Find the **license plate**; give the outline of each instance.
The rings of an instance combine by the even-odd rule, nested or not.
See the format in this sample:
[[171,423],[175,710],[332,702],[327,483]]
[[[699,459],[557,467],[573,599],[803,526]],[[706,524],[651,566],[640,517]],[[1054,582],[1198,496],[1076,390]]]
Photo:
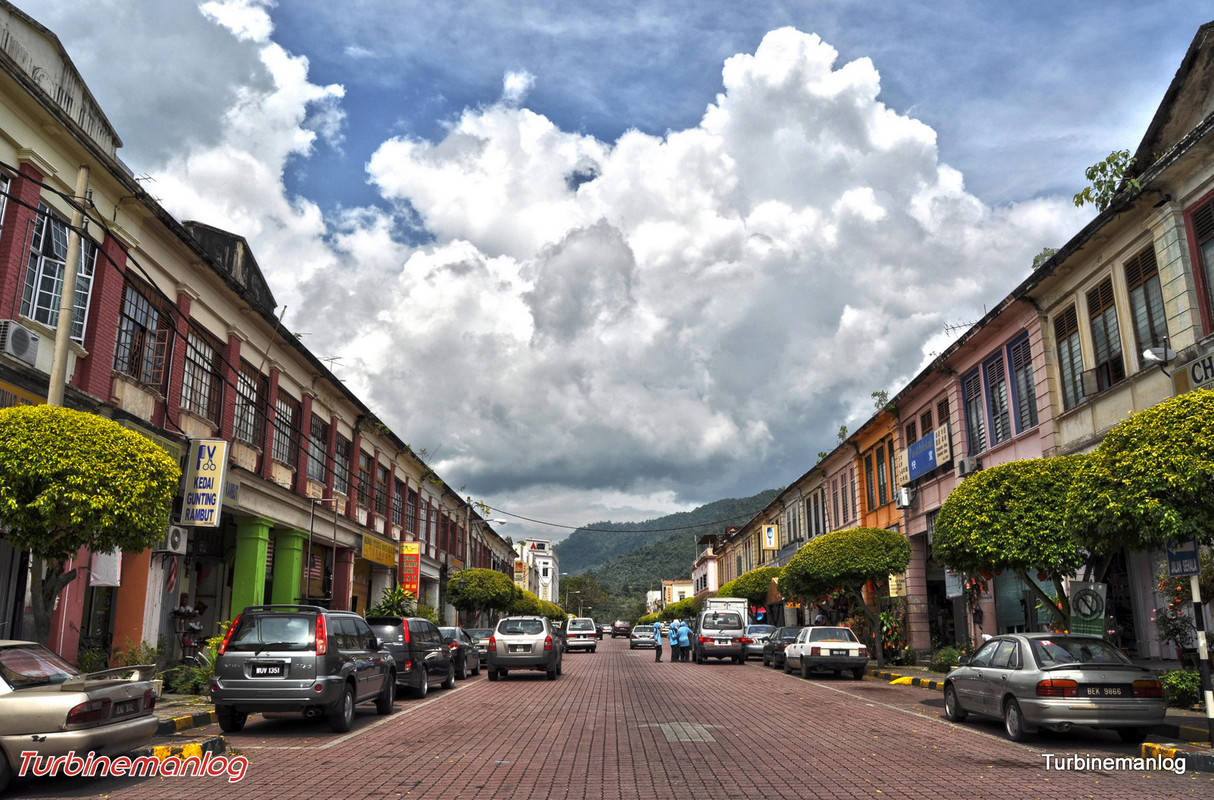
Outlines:
[[268,664],[252,664],[250,667],[250,673],[251,677],[282,677],[284,674],[284,664],[280,663],[270,663]]
[[517,645],[509,645],[509,652],[514,653],[529,653],[531,649],[529,645],[524,645],[521,644]]
[[1083,695],[1087,697],[1117,697],[1130,696],[1131,691],[1128,687],[1118,686],[1082,686]]
[[112,717],[118,717],[128,715],[136,712],[140,709],[142,701],[138,699],[133,699],[113,704]]
[[718,645],[726,645],[730,644],[730,639],[714,639],[714,643]]
[[845,649],[839,650],[832,650],[831,653],[832,656],[845,656],[849,655],[849,651]]

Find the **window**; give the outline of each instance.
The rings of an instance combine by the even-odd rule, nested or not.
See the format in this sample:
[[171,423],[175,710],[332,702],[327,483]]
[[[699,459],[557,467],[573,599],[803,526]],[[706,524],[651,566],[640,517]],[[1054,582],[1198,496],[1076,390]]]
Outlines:
[[407,532],[412,533],[416,533],[418,508],[418,496],[416,492],[408,489],[406,499],[406,506],[404,522],[404,527]]
[[1207,310],[1214,310],[1214,199],[1199,208],[1192,214],[1191,221],[1196,242],[1206,296]]
[[308,444],[308,452],[307,473],[309,478],[322,483],[325,481],[325,472],[330,426],[319,414],[313,413],[311,417],[311,427]]
[[348,495],[352,445],[351,441],[338,434],[336,440],[334,463],[334,491]]
[[397,526],[402,526],[402,520],[404,505],[404,496],[405,488],[403,483],[395,479],[394,486],[392,508],[392,523]]
[[1138,354],[1151,347],[1163,347],[1168,335],[1160,282],[1153,244],[1146,248],[1125,264],[1125,275]]
[[889,486],[887,468],[885,457],[885,446],[879,445],[875,450],[878,507],[884,505],[888,502],[889,495],[888,492]]
[[369,507],[371,483],[371,456],[361,450],[359,453],[358,474],[357,499],[358,506],[365,508]]
[[1112,280],[1107,278],[1103,283],[1088,293],[1087,300],[1093,340],[1095,363],[1093,370],[1096,382],[1095,391],[1102,391],[1123,380],[1125,376],[1124,363],[1122,358],[1120,334],[1114,303]]
[[865,455],[865,476],[866,490],[867,510],[870,511],[875,508],[875,491],[874,468],[872,454]]
[[840,502],[841,498],[840,489],[840,478],[832,479],[831,485],[832,489],[833,506],[834,518],[836,522],[836,526],[843,521],[843,516],[841,512]]
[[181,401],[185,409],[215,423],[219,420],[220,404],[222,393],[221,355],[217,343],[210,337],[197,329],[191,328],[187,337]]
[[261,447],[264,433],[264,422],[266,415],[266,403],[268,395],[268,379],[248,362],[242,361],[240,371],[237,376],[233,437]]
[[908,446],[918,441],[916,423],[912,421],[906,425],[905,429],[906,443]]
[[978,370],[974,370],[962,380],[963,403],[967,438],[967,455],[973,455],[983,452],[986,448],[986,437],[984,415],[981,388],[981,377]]
[[1011,367],[1014,390],[1014,401],[1018,433],[1038,425],[1037,401],[1030,343],[1027,334],[1008,346],[1008,357]]
[[919,426],[923,436],[925,436],[933,430],[932,419],[932,410],[929,408],[920,415]]
[[889,501],[893,502],[895,493],[894,489],[897,479],[896,451],[894,439],[891,437],[887,440],[886,447],[888,462],[890,488],[889,497]]
[[1083,370],[1083,362],[1080,344],[1076,308],[1072,306],[1054,319],[1054,336],[1057,348],[1063,405],[1064,411],[1073,408],[1083,399],[1081,377]]
[[152,299],[153,295],[135,284],[128,282],[124,287],[122,306],[119,314],[114,366],[114,370],[157,390],[164,390],[164,385],[169,343],[171,339],[170,312]]
[[[21,313],[51,328],[55,328],[57,324],[68,246],[68,225],[45,206],[40,204],[32,233],[30,253],[22,296]],[[92,242],[81,237],[81,258],[78,268],[70,338],[79,343],[83,342],[96,257],[96,247]]]
[[843,497],[843,510],[844,522],[848,522],[852,520],[853,510],[858,511],[855,507],[857,494],[856,491],[855,467],[848,469],[846,474],[847,480]]
[[298,454],[298,431],[296,427],[300,414],[300,405],[286,394],[282,393],[277,396],[275,429],[272,445],[272,459],[290,465],[295,465]]
[[386,516],[388,512],[388,498],[390,483],[390,479],[389,470],[384,466],[376,464],[376,513],[381,516]]
[[986,361],[983,365],[987,394],[987,407],[990,423],[991,445],[997,445],[1010,439],[1012,435],[1011,428],[1006,366],[1002,352]]
[[10,184],[8,176],[0,175],[0,234],[3,230],[4,218],[7,207],[7,201]]

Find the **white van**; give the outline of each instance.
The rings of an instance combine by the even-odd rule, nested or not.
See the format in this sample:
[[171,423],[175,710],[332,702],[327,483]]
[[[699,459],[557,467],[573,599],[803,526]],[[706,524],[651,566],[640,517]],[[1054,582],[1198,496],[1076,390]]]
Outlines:
[[698,614],[695,628],[696,636],[692,646],[692,661],[698,663],[703,663],[709,657],[720,659],[731,658],[738,664],[744,664],[746,660],[745,632],[747,623],[745,613],[732,608],[714,609],[710,607]]

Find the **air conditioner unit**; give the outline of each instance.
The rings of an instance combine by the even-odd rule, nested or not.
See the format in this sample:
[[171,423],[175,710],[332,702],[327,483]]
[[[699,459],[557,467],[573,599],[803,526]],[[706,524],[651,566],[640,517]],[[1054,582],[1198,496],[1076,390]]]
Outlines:
[[906,509],[911,507],[914,495],[913,490],[909,487],[904,487],[897,490],[895,496],[895,504],[897,509]]
[[160,552],[165,552],[177,554],[185,554],[187,549],[188,539],[188,530],[183,527],[174,525],[169,527],[166,537],[157,545],[156,550]]
[[13,320],[0,320],[0,351],[9,356],[20,360],[31,366],[35,365],[37,359],[40,337]]
[[967,457],[965,458],[960,458],[956,460],[956,473],[957,477],[964,477],[981,469],[981,461],[976,457]]

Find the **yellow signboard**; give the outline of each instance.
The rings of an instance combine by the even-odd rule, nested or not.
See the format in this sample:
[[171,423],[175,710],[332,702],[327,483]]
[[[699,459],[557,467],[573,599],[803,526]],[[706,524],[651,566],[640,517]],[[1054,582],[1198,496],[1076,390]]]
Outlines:
[[911,481],[908,461],[905,449],[897,451],[896,462],[896,473],[897,486],[907,486]]
[[6,408],[27,405],[39,405],[45,403],[45,398],[6,382],[0,382],[0,408]]
[[946,419],[936,430],[934,438],[936,454],[936,462],[937,466],[941,466],[952,460],[948,423]]
[[895,575],[891,574],[889,577],[889,593],[891,597],[907,597],[907,582],[905,573]]
[[363,535],[362,540],[362,557],[369,561],[391,567],[397,565],[395,547],[371,536]]
[[772,524],[767,524],[762,526],[762,549],[767,550],[779,550],[779,542],[778,525]]
[[416,596],[419,590],[420,574],[420,542],[401,542],[400,547],[400,555],[398,567],[399,580],[402,587]]
[[180,520],[183,525],[201,527],[219,527],[223,500],[223,490],[227,464],[228,442],[221,439],[208,439],[190,441],[184,486],[185,492]]

